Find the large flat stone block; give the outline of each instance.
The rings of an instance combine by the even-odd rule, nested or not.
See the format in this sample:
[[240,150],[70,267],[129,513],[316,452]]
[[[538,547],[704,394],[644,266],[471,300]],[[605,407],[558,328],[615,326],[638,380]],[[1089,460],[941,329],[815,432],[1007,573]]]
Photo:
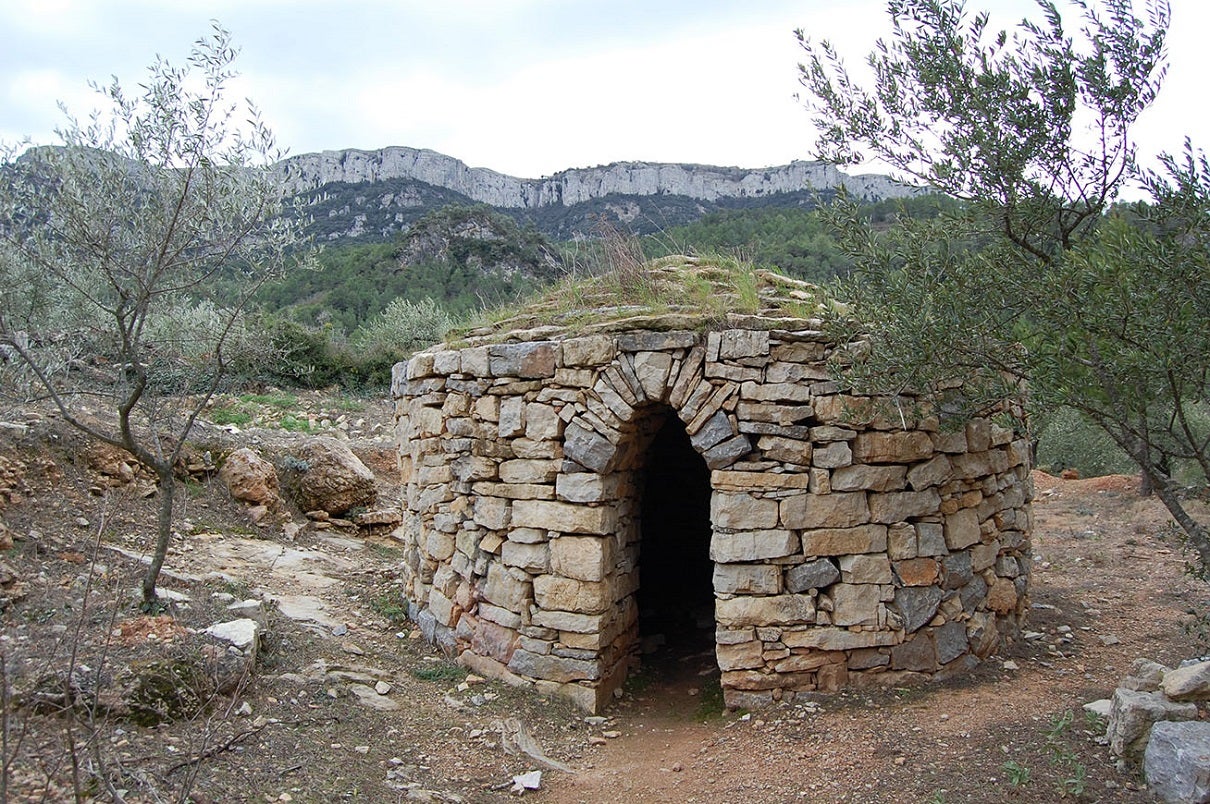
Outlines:
[[815,608],[812,598],[807,595],[791,595],[760,597],[739,597],[728,600],[717,600],[715,608],[717,624],[726,627],[737,627],[763,625],[794,625],[814,622],[815,616]]
[[513,502],[511,523],[513,527],[529,527],[567,533],[596,534],[613,534],[617,526],[617,511],[611,506],[592,507],[556,501],[540,500],[517,500]]
[[613,568],[615,551],[613,537],[571,536],[565,535],[550,541],[551,568],[557,573],[566,577],[586,581],[602,581]]
[[829,528],[805,531],[802,536],[803,552],[805,556],[831,556],[852,554],[884,552],[887,548],[887,527],[883,525],[866,525],[852,528]]
[[721,563],[738,563],[785,557],[799,551],[801,541],[793,532],[782,530],[762,530],[758,531],[723,532],[719,531],[712,535],[710,546],[710,560]]
[[865,492],[833,492],[828,494],[801,494],[782,500],[780,513],[782,522],[785,527],[793,529],[850,528],[870,522],[870,512]]

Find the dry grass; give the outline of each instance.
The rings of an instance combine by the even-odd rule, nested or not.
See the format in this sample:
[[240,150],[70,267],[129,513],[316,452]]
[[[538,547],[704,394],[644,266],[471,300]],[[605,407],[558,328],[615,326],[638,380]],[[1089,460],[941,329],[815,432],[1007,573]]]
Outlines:
[[505,340],[521,330],[540,330],[549,335],[573,331],[583,334],[629,328],[663,330],[678,329],[707,330],[739,325],[756,328],[806,328],[819,325],[819,316],[835,307],[823,291],[815,285],[755,268],[734,258],[671,256],[640,263],[633,252],[612,250],[602,269],[592,275],[568,277],[520,305],[492,310],[478,323],[450,335],[456,341],[487,342]]

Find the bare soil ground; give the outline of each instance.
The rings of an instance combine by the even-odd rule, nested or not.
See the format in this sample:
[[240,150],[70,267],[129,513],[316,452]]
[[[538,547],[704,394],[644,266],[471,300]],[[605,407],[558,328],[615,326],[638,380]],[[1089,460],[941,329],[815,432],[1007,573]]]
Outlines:
[[[1133,477],[1061,480],[1036,473],[1031,633],[963,681],[906,688],[869,687],[754,712],[724,712],[710,652],[650,663],[603,718],[589,718],[561,703],[476,678],[424,644],[402,614],[394,568],[402,556],[388,529],[321,528],[296,511],[254,525],[218,479],[201,471],[185,482],[176,536],[160,586],[177,598],[159,618],[140,613],[136,591],[153,531],[155,501],[145,479],[106,476],[89,445],[43,409],[0,410],[0,515],[17,541],[0,556],[0,658],[4,677],[2,801],[502,801],[516,797],[514,776],[541,769],[541,788],[523,793],[535,802],[955,802],[1152,801],[1134,768],[1116,766],[1100,739],[1104,725],[1085,717],[1082,704],[1108,695],[1136,657],[1172,664],[1210,651],[1188,628],[1207,607],[1210,588],[1189,578],[1162,505],[1138,496]],[[257,668],[224,694],[191,676],[173,688],[197,688],[177,718],[155,725],[137,725],[122,694],[149,665],[195,658],[214,642],[200,631],[235,616],[225,607],[243,598],[268,601]],[[342,433],[378,477],[383,500],[398,500],[388,409],[378,401],[334,404],[318,396],[302,396],[289,414],[292,425]],[[237,430],[205,426],[197,433],[198,451],[217,457],[246,444],[279,461],[304,434],[280,429],[281,406],[266,405]]]

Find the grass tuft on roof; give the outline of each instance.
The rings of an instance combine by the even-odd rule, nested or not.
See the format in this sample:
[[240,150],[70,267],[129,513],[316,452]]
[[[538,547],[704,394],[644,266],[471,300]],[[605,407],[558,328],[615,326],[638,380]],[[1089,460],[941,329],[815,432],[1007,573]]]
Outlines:
[[704,331],[731,328],[804,330],[820,328],[824,314],[845,311],[816,285],[752,266],[735,258],[673,255],[649,261],[622,259],[608,262],[603,270],[588,276],[570,275],[522,303],[486,312],[480,322],[450,333],[449,339],[467,344],[560,337],[632,330],[687,330]]

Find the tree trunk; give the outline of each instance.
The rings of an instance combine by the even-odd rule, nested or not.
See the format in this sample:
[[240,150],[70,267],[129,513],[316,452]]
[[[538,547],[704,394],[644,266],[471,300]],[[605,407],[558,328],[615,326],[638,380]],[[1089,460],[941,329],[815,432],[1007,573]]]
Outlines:
[[1184,508],[1178,495],[1169,482],[1164,478],[1152,477],[1152,484],[1155,494],[1159,497],[1186,535],[1189,543],[1197,553],[1199,558],[1199,573],[1203,576],[1210,572],[1210,530],[1195,520]]
[[1178,492],[1178,484],[1173,481],[1169,468],[1170,462],[1167,455],[1160,453],[1158,461],[1152,461],[1152,445],[1136,436],[1126,436],[1102,424],[1102,427],[1142,470],[1145,482],[1141,491],[1149,491],[1159,497],[1185,535],[1198,556],[1196,574],[1202,578],[1210,577],[1210,529],[1193,518],[1184,507]]
[[[1155,491],[1155,485],[1152,480],[1152,474],[1144,470],[1141,476],[1140,492],[1141,496],[1148,497],[1152,496]],[[1162,456],[1157,463],[1157,471],[1164,476],[1171,477],[1171,472],[1167,456]]]
[[155,468],[157,475],[157,486],[159,493],[159,503],[157,519],[157,537],[150,565],[144,578],[142,586],[142,605],[145,611],[153,613],[157,601],[156,586],[159,574],[162,568],[171,537],[174,500],[175,483],[171,464],[162,464],[158,462]]

